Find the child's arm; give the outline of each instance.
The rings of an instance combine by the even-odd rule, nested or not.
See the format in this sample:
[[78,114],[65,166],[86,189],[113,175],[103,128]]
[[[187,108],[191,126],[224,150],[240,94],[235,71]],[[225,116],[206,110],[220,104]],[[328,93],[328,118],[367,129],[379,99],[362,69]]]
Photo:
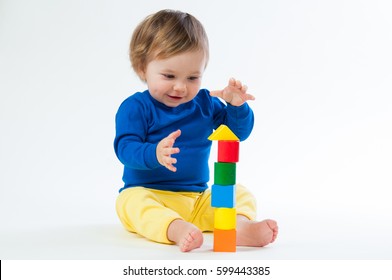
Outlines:
[[222,98],[227,104],[227,106],[223,108],[221,106],[222,102],[214,101],[217,105],[215,108],[214,124],[215,128],[222,124],[229,126],[230,128],[237,136],[242,141],[248,138],[253,128],[254,122],[254,116],[252,110],[246,101],[255,99],[255,97],[247,92],[247,87],[237,80],[231,78],[227,86],[223,90],[213,91],[209,92],[211,96]]
[[210,94],[212,96],[219,97],[226,101],[228,103],[232,105],[237,107],[243,105],[246,101],[251,100],[255,100],[255,97],[252,95],[247,93],[247,86],[242,84],[241,81],[231,78],[229,81],[228,85],[222,90],[215,91],[211,91]]
[[116,136],[114,142],[115,153],[122,164],[128,168],[139,170],[149,170],[157,168],[161,166],[156,157],[156,150],[158,143],[152,143],[148,141],[148,135],[149,119],[146,117],[149,113],[146,106],[144,106],[143,96],[141,93],[137,93],[124,101],[119,108],[115,118],[116,128]]
[[148,121],[144,116],[148,114],[144,110],[145,106],[140,106],[140,100],[129,98],[122,103],[116,115],[116,135],[114,143],[114,149],[119,160],[127,167],[140,170],[148,170],[157,168],[163,166],[171,171],[176,172],[177,168],[173,166],[177,162],[177,158],[172,158],[171,156],[180,152],[179,148],[173,147],[176,140],[181,134],[180,130],[173,132],[158,143],[150,143],[147,141],[148,125]]

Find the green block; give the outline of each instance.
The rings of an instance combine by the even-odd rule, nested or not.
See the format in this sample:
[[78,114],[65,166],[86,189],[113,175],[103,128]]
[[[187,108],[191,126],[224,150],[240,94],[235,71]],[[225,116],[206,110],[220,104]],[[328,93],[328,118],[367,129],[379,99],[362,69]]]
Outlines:
[[214,169],[214,184],[219,185],[235,185],[236,181],[236,163],[231,163],[215,162]]

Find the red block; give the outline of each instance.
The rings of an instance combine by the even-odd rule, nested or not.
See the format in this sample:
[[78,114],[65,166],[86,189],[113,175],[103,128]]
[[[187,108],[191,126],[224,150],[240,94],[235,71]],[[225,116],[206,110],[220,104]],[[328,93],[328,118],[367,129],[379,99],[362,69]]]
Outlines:
[[232,141],[220,140],[222,141],[218,141],[218,162],[222,162],[235,163],[239,161],[239,141]]

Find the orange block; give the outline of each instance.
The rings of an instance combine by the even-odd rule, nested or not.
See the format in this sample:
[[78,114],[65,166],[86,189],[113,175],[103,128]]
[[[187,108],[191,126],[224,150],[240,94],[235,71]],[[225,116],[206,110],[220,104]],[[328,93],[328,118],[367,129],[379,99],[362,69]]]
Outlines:
[[214,229],[214,238],[213,251],[218,252],[236,252],[236,231],[235,229],[227,230]]

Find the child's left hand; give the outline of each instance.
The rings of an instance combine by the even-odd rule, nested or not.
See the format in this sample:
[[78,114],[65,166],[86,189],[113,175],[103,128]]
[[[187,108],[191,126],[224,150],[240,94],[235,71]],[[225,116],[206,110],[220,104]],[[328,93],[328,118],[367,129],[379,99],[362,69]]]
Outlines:
[[243,105],[246,101],[251,100],[255,100],[255,97],[252,95],[247,93],[247,86],[242,84],[241,81],[231,78],[228,85],[223,90],[213,91],[210,92],[210,95],[215,97],[219,97],[226,101],[228,103],[234,106],[239,106]]

